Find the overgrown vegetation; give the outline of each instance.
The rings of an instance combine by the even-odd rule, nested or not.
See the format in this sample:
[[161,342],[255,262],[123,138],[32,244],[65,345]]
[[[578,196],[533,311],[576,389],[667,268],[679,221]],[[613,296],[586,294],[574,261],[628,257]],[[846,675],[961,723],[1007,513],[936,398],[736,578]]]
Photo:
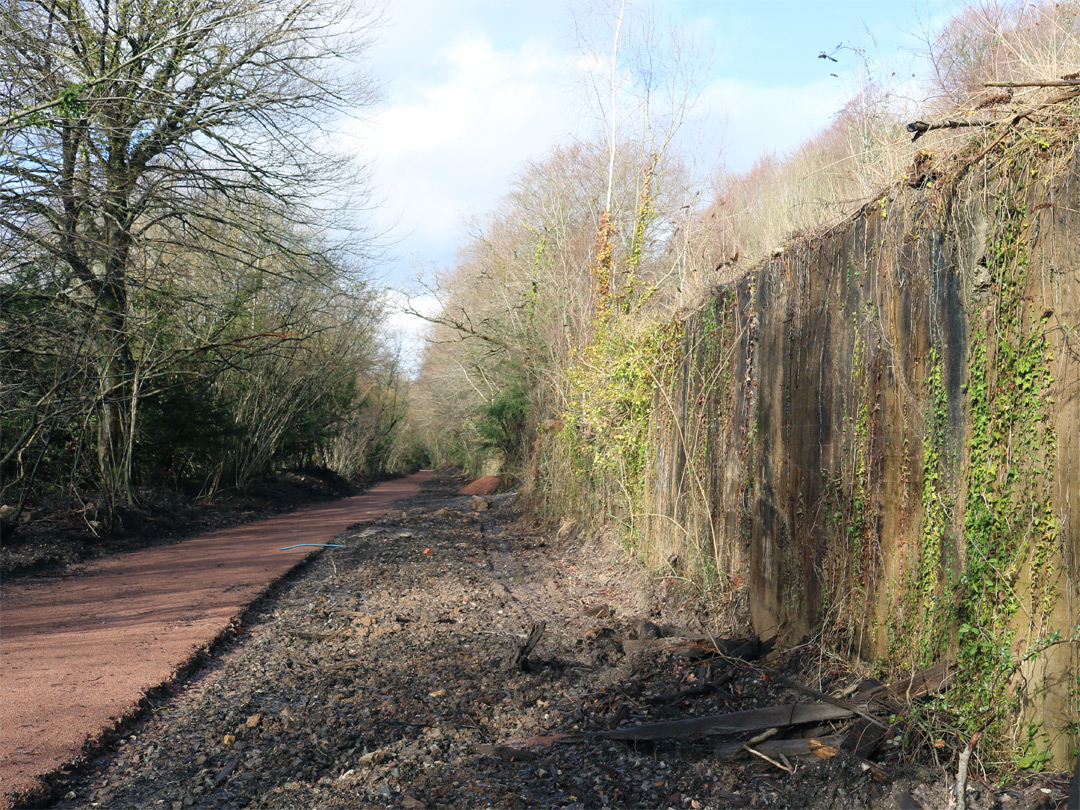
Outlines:
[[[638,138],[587,147],[560,150],[525,172],[501,209],[480,225],[461,262],[434,282],[442,301],[420,383],[419,414],[454,408],[462,417],[451,437],[424,426],[438,457],[463,459],[472,469],[511,462],[540,512],[606,527],[653,569],[709,587],[730,622],[773,622],[781,633],[815,632],[831,650],[865,656],[890,677],[944,658],[958,663],[957,681],[927,720],[926,730],[958,750],[979,738],[984,765],[997,770],[1040,767],[1075,746],[1076,703],[1036,694],[1034,675],[1077,680],[1077,629],[1061,619],[1075,604],[1075,550],[1060,535],[1070,507],[1060,493],[1076,481],[1058,476],[1057,393],[1051,346],[1075,333],[1076,324],[1050,326],[1076,284],[1060,274],[1076,256],[1073,231],[1045,242],[1058,197],[1073,199],[1077,115],[1080,9],[1074,3],[983,3],[964,9],[927,42],[929,77],[919,128],[884,83],[869,80],[828,130],[786,158],[767,157],[745,175],[721,174],[707,187],[686,176],[681,159],[648,121],[637,122]],[[509,393],[529,410],[520,423],[522,453],[490,455],[484,420]],[[1040,261],[1039,289],[1029,269],[1032,250],[1060,252]],[[1074,350],[1058,364],[1075,380]],[[771,328],[767,370],[758,343]],[[796,469],[806,448],[814,469]],[[978,209],[986,227],[964,220]],[[1059,229],[1077,224],[1062,211]]]
[[402,411],[401,379],[378,334],[382,305],[365,267],[375,242],[361,232],[331,243],[328,233],[344,233],[327,203],[336,188],[363,189],[361,168],[323,148],[320,127],[333,116],[370,105],[374,88],[350,60],[363,54],[373,14],[360,4],[135,0],[120,4],[30,2],[6,3],[0,13],[0,291],[4,520],[18,520],[25,506],[48,498],[95,502],[106,532],[118,507],[135,501],[139,487],[164,484],[198,494],[247,484],[275,469],[301,464],[326,463],[347,477],[370,475],[391,463],[394,430]]

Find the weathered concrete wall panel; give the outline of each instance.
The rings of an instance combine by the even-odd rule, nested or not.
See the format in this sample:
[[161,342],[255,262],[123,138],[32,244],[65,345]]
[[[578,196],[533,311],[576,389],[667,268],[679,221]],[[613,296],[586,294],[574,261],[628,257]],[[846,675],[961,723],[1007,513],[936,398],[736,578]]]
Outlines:
[[896,673],[948,657],[965,670],[956,700],[991,702],[992,690],[1039,725],[1039,744],[1061,758],[1076,741],[1078,656],[1076,646],[1080,574],[1080,165],[1071,148],[1018,150],[993,165],[958,173],[949,186],[896,190],[828,234],[799,240],[738,283],[723,289],[684,325],[684,363],[652,429],[652,463],[645,513],[663,559],[690,566],[704,554],[760,632],[794,640],[816,634],[834,648],[862,654]]

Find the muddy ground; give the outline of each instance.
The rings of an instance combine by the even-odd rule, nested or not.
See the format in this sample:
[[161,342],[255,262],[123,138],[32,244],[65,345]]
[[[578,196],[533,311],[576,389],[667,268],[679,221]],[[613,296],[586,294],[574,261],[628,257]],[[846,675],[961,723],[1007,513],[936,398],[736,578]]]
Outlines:
[[[677,581],[653,583],[573,535],[559,537],[519,518],[511,495],[494,496],[490,511],[473,512],[471,498],[455,496],[460,480],[443,478],[379,522],[354,528],[338,539],[345,547],[326,551],[251,610],[236,638],[173,696],[106,746],[100,756],[58,777],[53,806],[64,808],[322,808],[740,808],[945,808],[955,764],[910,764],[911,740],[900,734],[867,764],[845,752],[767,762],[744,751],[725,754],[734,738],[719,736],[640,742],[580,738],[580,734],[643,723],[751,709],[796,699],[779,678],[840,688],[848,677],[809,644],[749,662],[682,649],[634,648],[633,640],[658,634],[653,625],[702,629],[694,600]],[[985,785],[975,774],[970,783],[968,808],[1056,807],[1063,803],[1065,782],[1044,777],[1003,790]],[[530,628],[546,621],[546,630],[522,667],[513,664]],[[798,731],[826,738],[829,726]]]

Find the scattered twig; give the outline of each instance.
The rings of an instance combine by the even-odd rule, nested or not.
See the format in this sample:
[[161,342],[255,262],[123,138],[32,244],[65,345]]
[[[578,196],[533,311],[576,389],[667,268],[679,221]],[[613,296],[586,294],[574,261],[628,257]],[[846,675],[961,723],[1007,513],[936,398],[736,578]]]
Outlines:
[[732,669],[717,678],[693,687],[686,687],[673,692],[669,692],[645,698],[643,702],[653,704],[674,703],[686,698],[700,696],[719,691],[722,697],[731,698],[736,697],[728,692],[720,691],[720,687],[732,681],[736,672]]
[[758,751],[746,744],[743,744],[742,749],[760,758],[791,775],[794,775],[795,769],[789,765],[785,765]]
[[753,739],[743,742],[735,742],[718,745],[712,751],[718,757],[724,759],[736,757],[744,751],[744,746],[751,745],[759,752],[775,756],[796,757],[812,755],[824,759],[839,751],[840,739],[837,735],[815,738],[771,739],[758,743]]
[[779,727],[773,727],[756,735],[746,742],[747,745],[756,745],[769,739],[779,733],[780,729]]

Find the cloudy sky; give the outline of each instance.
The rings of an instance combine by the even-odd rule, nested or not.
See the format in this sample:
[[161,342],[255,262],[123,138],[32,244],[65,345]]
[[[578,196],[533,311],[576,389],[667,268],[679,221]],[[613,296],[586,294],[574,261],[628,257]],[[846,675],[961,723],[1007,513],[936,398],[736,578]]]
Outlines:
[[[380,202],[374,214],[377,227],[391,230],[395,244],[384,273],[389,283],[404,287],[417,273],[452,264],[469,218],[494,208],[525,161],[542,157],[555,144],[593,137],[603,129],[596,104],[589,101],[589,75],[607,70],[581,48],[582,35],[591,38],[607,59],[619,0],[395,0],[369,54],[370,65],[382,80],[384,102],[365,122],[349,125],[347,140],[373,166]],[[622,39],[625,54],[632,46],[638,23],[650,16],[658,20],[654,29],[674,32],[703,61],[699,99],[683,132],[703,173],[722,166],[735,170],[749,169],[763,153],[783,154],[828,124],[867,73],[878,79],[910,76],[920,41],[958,7],[953,0],[630,0]],[[821,52],[831,53],[837,62],[818,58]]]

